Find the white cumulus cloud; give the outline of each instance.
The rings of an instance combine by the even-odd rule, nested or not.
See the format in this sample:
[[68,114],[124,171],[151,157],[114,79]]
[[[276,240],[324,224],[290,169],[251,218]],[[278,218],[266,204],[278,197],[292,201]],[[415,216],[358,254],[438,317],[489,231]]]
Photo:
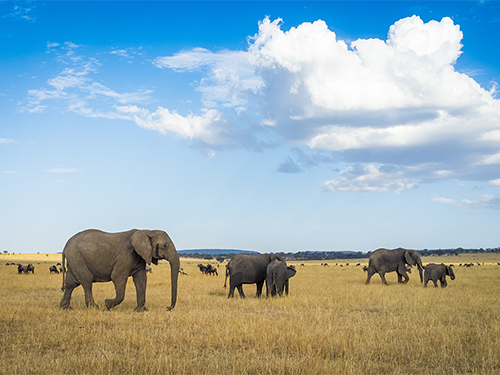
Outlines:
[[[341,153],[345,161],[358,164],[325,184],[325,191],[386,191],[399,192],[413,188],[418,180],[432,181],[451,178],[470,178],[490,180],[480,167],[497,163],[500,146],[500,103],[495,97],[495,85],[489,90],[482,87],[471,77],[456,70],[454,65],[461,54],[463,32],[450,18],[425,23],[416,15],[398,21],[389,27],[387,39],[359,39],[349,43],[339,39],[323,20],[301,24],[286,31],[282,30],[283,21],[266,19],[259,23],[259,32],[250,38],[247,51],[227,51],[213,52],[199,48],[156,59],[154,65],[179,72],[200,71],[207,76],[195,86],[204,100],[204,112],[215,108],[226,118],[229,113],[239,120],[246,117],[259,120],[253,123],[253,134],[259,131],[271,132],[283,142],[308,147],[313,150]],[[381,173],[384,165],[399,167],[397,174]],[[214,124],[208,124],[203,130],[206,134]],[[217,141],[217,134],[213,133],[212,141]]]

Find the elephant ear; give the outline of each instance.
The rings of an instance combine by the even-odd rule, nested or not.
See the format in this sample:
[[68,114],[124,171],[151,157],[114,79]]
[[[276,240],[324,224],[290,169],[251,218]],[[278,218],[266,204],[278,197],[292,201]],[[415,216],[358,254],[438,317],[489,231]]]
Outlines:
[[132,245],[137,253],[145,260],[148,265],[150,265],[153,258],[153,246],[151,237],[148,235],[147,231],[138,231],[132,235],[131,240]]
[[414,260],[410,251],[408,250],[406,250],[404,255],[405,261],[408,264],[412,266],[415,266],[416,264]]
[[294,276],[295,276],[296,272],[296,270],[294,266],[288,266],[287,269],[287,277],[290,278]]

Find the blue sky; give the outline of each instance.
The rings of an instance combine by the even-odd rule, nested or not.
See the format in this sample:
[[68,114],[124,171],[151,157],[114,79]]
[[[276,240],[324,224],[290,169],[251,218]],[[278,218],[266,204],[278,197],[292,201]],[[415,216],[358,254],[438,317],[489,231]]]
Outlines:
[[127,2],[0,1],[0,250],[12,252],[59,252],[71,235],[91,227],[113,232],[134,228],[163,229],[169,233],[178,249],[209,248],[239,248],[266,252],[314,250],[372,250],[379,247],[438,248],[500,247],[500,103],[498,96],[500,53],[496,45],[500,32],[500,1],[431,1],[209,2]]

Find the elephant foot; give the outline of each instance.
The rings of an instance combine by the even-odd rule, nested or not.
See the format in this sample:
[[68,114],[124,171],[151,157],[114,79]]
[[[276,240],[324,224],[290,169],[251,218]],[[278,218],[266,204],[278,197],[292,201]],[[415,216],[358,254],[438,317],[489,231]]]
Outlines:
[[74,309],[70,306],[68,305],[66,306],[62,306],[61,309],[64,310],[72,310]]
[[111,310],[115,305],[113,301],[114,300],[108,299],[106,299],[105,302],[106,308],[107,310]]
[[133,310],[136,312],[141,312],[150,311],[144,306],[138,306]]

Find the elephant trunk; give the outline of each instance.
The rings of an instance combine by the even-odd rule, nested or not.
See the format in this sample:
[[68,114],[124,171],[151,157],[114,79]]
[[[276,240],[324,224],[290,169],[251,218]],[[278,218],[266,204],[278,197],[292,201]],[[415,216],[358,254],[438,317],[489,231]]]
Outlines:
[[420,279],[421,283],[423,283],[423,272],[424,266],[423,268],[421,260],[422,259],[418,258],[416,263],[418,268]]
[[180,265],[180,261],[179,257],[177,253],[170,258],[171,259],[166,259],[169,261],[171,269],[171,304],[169,308],[168,306],[168,310],[172,310],[174,308],[176,304],[177,294],[177,287]]

